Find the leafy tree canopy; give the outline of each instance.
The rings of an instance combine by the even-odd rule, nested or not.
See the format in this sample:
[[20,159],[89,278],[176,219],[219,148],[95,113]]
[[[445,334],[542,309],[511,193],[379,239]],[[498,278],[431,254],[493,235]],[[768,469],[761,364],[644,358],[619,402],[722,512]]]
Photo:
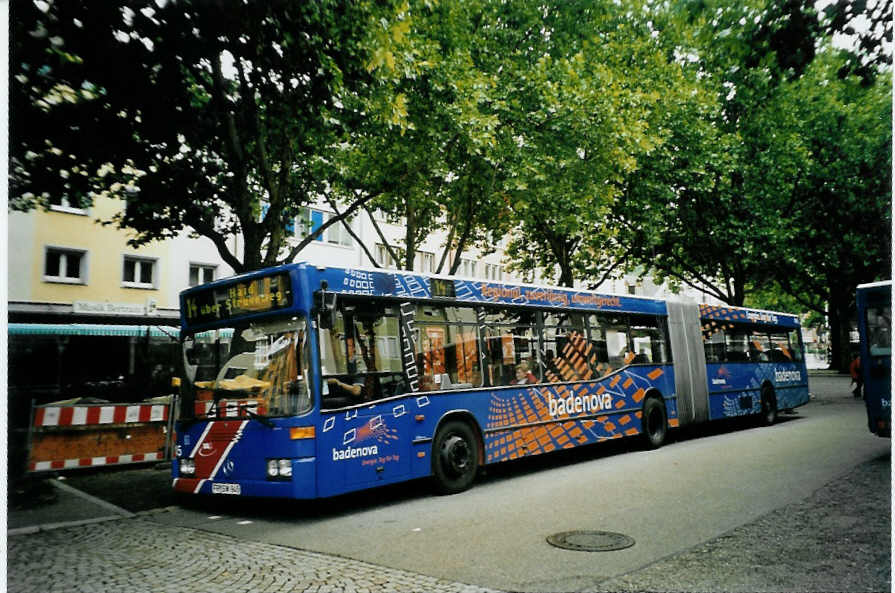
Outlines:
[[[21,2],[12,7],[14,36],[12,106],[17,115],[11,126],[12,207],[30,208],[60,194],[84,201],[99,193],[128,200],[119,222],[138,231],[138,243],[171,236],[188,226],[213,240],[224,259],[239,272],[292,259],[302,245],[290,244],[285,229],[297,208],[327,191],[327,181],[336,176],[333,152],[363,120],[371,119],[401,125],[400,99],[388,87],[397,67],[412,67],[412,46],[405,37],[407,7],[388,2],[350,2],[346,1],[217,3],[201,1],[111,3],[74,0],[62,2]],[[348,211],[390,187],[388,179],[352,197]],[[245,245],[241,253],[234,252],[226,239],[239,232]]]

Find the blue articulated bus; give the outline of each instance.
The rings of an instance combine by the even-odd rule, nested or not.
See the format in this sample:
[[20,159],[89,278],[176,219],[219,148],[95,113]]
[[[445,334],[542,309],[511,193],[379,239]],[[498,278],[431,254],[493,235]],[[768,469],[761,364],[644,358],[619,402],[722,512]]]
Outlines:
[[861,371],[864,379],[864,395],[867,412],[869,431],[881,437],[891,437],[891,303],[892,281],[858,285],[856,293],[857,313],[860,342]]
[[471,486],[481,466],[624,437],[640,438],[647,447],[661,447],[670,428],[749,414],[771,424],[779,411],[807,403],[809,396],[798,317],[786,314],[557,288],[433,276],[409,272],[318,267],[299,263],[254,272],[188,289],[181,294],[184,376],[173,473],[173,488],[188,493],[311,499],[429,476],[441,493],[456,493]]

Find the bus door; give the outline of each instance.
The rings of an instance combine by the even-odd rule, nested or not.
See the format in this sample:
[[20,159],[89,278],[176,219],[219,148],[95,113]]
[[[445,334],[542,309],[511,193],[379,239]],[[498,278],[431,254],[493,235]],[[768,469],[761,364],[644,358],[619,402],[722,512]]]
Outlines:
[[413,415],[413,397],[400,398],[410,390],[403,371],[399,332],[398,307],[376,306],[366,301],[352,305],[349,300],[340,310],[333,328],[320,330],[323,423],[320,438],[322,462],[329,468],[322,471],[323,484],[330,480],[328,487],[337,488],[338,482],[351,489],[406,479],[410,472],[410,419]]

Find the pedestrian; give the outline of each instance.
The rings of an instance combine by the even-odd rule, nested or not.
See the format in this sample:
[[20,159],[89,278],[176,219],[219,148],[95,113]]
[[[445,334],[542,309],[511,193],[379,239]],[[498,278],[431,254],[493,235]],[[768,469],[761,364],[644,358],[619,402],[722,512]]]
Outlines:
[[515,370],[516,376],[515,384],[533,384],[538,382],[537,377],[531,372],[529,364],[527,361],[521,361]]
[[863,396],[862,392],[863,380],[860,356],[859,354],[855,354],[849,368],[852,380],[854,386],[852,391],[854,398],[862,398]]

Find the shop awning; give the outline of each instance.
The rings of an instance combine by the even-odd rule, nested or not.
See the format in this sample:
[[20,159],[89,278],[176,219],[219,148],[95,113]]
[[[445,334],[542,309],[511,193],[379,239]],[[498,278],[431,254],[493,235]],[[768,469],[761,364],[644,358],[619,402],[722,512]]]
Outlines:
[[8,328],[9,335],[47,335],[70,336],[106,336],[145,337],[147,333],[151,337],[166,337],[178,340],[180,328],[169,326],[126,325],[98,324],[49,324],[27,323],[9,323]]

